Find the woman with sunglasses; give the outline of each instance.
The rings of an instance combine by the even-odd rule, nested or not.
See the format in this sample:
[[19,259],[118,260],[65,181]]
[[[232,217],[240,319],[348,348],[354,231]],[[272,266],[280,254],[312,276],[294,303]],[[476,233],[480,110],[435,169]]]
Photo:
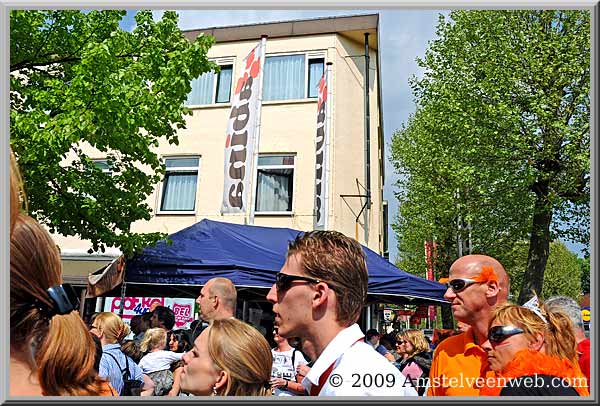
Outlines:
[[398,334],[396,345],[404,354],[404,358],[402,361],[395,363],[403,375],[410,379],[416,389],[419,396],[423,396],[427,386],[427,382],[432,361],[432,355],[429,344],[424,335],[423,331],[414,329],[410,329]]
[[485,386],[480,390],[480,395],[499,396],[589,396],[585,378],[577,364],[576,343],[572,324],[568,316],[560,312],[549,312],[545,305],[524,307],[513,304],[504,304],[496,309],[488,333],[488,340],[481,346],[487,351],[489,367],[497,375],[495,380],[485,379]]

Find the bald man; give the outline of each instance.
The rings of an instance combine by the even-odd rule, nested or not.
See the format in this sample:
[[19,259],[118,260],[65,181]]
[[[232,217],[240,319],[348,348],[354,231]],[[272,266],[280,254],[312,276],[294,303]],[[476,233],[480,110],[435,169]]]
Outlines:
[[483,255],[467,255],[456,260],[450,268],[449,276],[446,280],[448,287],[444,297],[450,302],[454,319],[470,326],[465,332],[448,338],[438,345],[435,351],[431,369],[428,396],[479,396],[478,378],[484,376],[487,369],[487,353],[481,346],[487,339],[489,325],[496,307],[508,299],[510,284],[509,277],[500,262],[491,257]]
[[218,277],[208,280],[201,290],[200,294],[196,300],[200,308],[200,317],[205,321],[210,323],[215,320],[230,318],[235,316],[237,297],[237,292],[234,284],[227,278]]

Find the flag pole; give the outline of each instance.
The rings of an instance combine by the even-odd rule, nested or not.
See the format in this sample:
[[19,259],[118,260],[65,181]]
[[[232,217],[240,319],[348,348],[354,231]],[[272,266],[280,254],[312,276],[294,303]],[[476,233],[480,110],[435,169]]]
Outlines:
[[254,223],[255,206],[254,201],[256,197],[257,168],[259,143],[260,136],[261,122],[262,101],[264,69],[267,35],[262,35],[261,38],[260,72],[258,99],[258,107],[256,125],[256,130],[254,144],[253,157],[252,174],[249,195],[248,205],[250,209],[249,224],[253,225]]
[[331,71],[332,62],[326,62],[326,81],[327,89],[326,120],[325,144],[324,159],[324,163],[325,167],[323,191],[324,199],[324,222],[323,229],[328,231],[329,207],[329,183],[330,177],[329,152],[331,132],[331,114],[332,100]]

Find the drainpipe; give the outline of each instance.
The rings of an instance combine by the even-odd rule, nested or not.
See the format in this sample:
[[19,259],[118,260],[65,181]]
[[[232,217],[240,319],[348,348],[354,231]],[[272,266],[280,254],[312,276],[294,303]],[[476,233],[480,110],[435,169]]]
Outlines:
[[365,206],[367,210],[364,211],[365,245],[368,245],[369,229],[369,210],[371,206],[371,191],[370,168],[370,116],[369,93],[369,68],[370,64],[368,39],[369,37],[369,33],[364,33],[365,43],[365,56],[364,95],[365,103],[364,101],[365,109],[365,164],[366,194],[367,196]]

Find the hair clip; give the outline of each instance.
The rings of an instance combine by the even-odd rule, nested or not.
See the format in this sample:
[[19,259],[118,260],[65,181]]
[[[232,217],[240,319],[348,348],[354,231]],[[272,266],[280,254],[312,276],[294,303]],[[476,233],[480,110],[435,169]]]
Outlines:
[[66,283],[60,285],[54,286],[47,289],[48,296],[54,304],[53,308],[49,310],[48,316],[51,318],[55,315],[63,315],[71,313],[73,310],[77,310],[79,306],[79,299],[71,284]]
[[539,302],[538,298],[536,294],[534,294],[532,298],[521,306],[522,307],[532,311],[534,313],[545,323],[547,324],[547,319],[543,316],[541,311],[539,307]]

